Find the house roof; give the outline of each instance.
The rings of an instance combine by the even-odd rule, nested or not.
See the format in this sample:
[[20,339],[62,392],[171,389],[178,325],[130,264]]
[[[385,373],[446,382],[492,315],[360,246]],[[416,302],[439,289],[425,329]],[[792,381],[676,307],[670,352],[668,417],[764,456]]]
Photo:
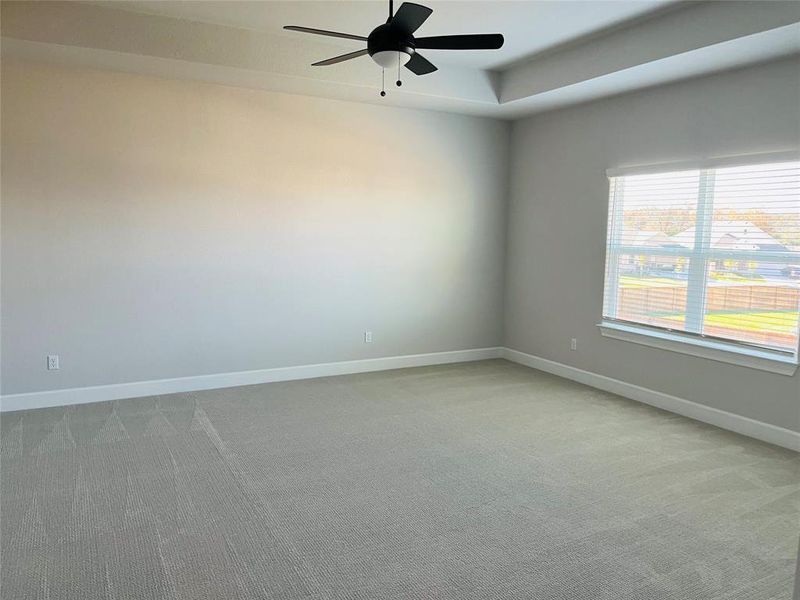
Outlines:
[[658,247],[667,244],[673,243],[670,237],[661,231],[638,230],[626,231],[622,234],[623,240],[623,244],[628,245],[643,246]]
[[[785,245],[749,221],[717,221],[712,226],[710,244],[713,247],[742,250],[762,249],[779,250],[785,249]],[[671,237],[670,241],[688,247],[693,245],[695,237],[695,228],[691,227]]]

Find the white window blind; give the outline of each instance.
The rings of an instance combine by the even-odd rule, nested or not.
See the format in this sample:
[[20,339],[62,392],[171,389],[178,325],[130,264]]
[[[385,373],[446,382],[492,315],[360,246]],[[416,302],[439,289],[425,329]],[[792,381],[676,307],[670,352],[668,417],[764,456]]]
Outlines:
[[611,176],[603,317],[607,320],[724,341],[797,358],[800,311],[800,161]]

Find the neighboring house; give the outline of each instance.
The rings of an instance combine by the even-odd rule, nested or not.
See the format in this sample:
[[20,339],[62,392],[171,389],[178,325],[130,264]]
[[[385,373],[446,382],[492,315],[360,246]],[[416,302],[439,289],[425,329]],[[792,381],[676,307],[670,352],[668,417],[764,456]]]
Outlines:
[[[669,273],[682,271],[682,266],[687,261],[679,257],[646,255],[627,255],[620,258],[620,267],[623,272],[636,272],[640,274],[658,272]],[[645,247],[675,247],[676,243],[673,238],[660,231],[637,230],[623,233],[623,245]]]
[[[788,247],[752,223],[748,222],[727,221],[716,224],[712,229],[711,247],[727,250],[737,250],[759,252],[788,252]],[[764,276],[778,276],[784,274],[786,263],[780,263],[760,261],[720,261],[713,267],[718,271],[732,271]]]
[[[798,251],[797,247],[787,246],[751,222],[747,221],[720,221],[713,225],[709,244],[712,249],[745,251],[752,252],[777,252]],[[685,273],[686,259],[682,257],[643,255],[631,255],[623,256],[620,261],[621,270],[628,273],[669,275]],[[623,241],[624,245],[659,248],[679,247],[692,248],[695,241],[695,228],[691,227],[672,236],[659,231],[640,230],[625,232]],[[711,266],[713,270],[765,276],[786,276],[794,278],[800,277],[800,264],[787,265],[782,263],[748,260],[744,261],[722,260]]]
[[[786,251],[787,247],[770,235],[749,221],[717,221],[712,226],[710,244],[711,248],[730,250],[759,251]],[[691,227],[671,237],[671,241],[689,248],[693,246],[695,237],[695,228]]]

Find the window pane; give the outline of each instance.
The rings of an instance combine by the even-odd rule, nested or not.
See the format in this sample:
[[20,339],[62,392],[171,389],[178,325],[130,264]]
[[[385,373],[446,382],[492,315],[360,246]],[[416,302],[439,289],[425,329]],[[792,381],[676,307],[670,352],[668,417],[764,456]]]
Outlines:
[[679,172],[621,177],[622,220],[618,240],[621,245],[652,247],[676,247],[693,248],[694,236],[680,236],[679,234],[693,228],[696,220],[700,171],[694,170]]
[[606,298],[606,307],[611,306],[610,299],[615,301],[616,315],[608,314],[608,309],[604,315],[633,322],[679,330],[684,330],[686,310],[689,259],[683,257],[622,254],[619,258],[616,273],[607,273],[606,280],[617,278],[618,283],[615,298]]
[[798,345],[798,289],[800,285],[800,162],[779,163],[615,177],[611,179],[607,257],[603,316],[657,327],[716,337],[796,353]]
[[709,262],[704,319],[704,334],[794,352],[798,345],[798,321],[800,317],[800,260],[795,264],[783,264],[760,261],[717,260]]
[[800,251],[800,165],[795,162],[720,169],[716,170],[714,178],[713,211],[713,223],[710,239],[710,248],[715,249],[754,252],[786,252],[796,248]]

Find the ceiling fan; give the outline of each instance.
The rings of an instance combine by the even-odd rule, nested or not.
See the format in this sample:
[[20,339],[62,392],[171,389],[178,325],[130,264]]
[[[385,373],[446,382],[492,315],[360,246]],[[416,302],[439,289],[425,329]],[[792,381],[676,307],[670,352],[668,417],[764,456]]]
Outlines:
[[[415,38],[414,34],[433,12],[430,8],[410,2],[404,2],[395,13],[393,9],[393,0],[389,0],[389,16],[386,22],[373,30],[368,37],[299,26],[287,25],[283,29],[326,36],[367,42],[366,48],[317,62],[311,66],[328,66],[363,56],[368,54],[382,69],[404,66],[417,75],[424,75],[436,71],[437,67],[418,53],[416,49],[460,50],[500,49],[505,41],[502,34],[477,34],[424,37]],[[397,86],[401,85],[398,72]],[[385,91],[381,90],[381,96],[385,96]]]

